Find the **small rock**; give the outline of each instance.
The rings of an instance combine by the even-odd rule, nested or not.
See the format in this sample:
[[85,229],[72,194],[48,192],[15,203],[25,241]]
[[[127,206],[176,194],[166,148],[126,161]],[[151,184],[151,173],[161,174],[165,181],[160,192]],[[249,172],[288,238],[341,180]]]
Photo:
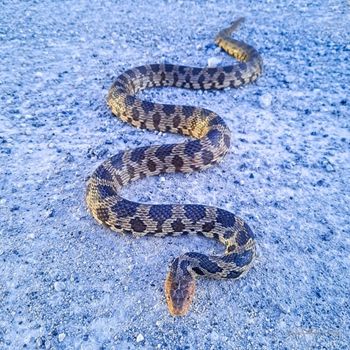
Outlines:
[[10,210],[12,212],[19,210],[21,208],[17,205],[15,205],[11,207]]
[[60,333],[58,336],[59,343],[60,342],[62,342],[65,338],[66,337],[65,333]]
[[70,163],[74,162],[74,158],[70,152],[67,152],[65,159],[66,162]]
[[54,209],[50,208],[49,208],[45,210],[44,213],[43,212],[45,218],[50,218],[54,216]]
[[138,334],[137,338],[136,339],[137,344],[138,343],[143,341],[144,340],[144,336],[142,334]]
[[57,291],[63,291],[65,288],[65,283],[61,281],[58,281],[54,282],[54,289]]
[[5,147],[1,149],[1,153],[6,154],[11,154],[12,150],[10,148],[6,147]]
[[49,350],[51,347],[51,342],[48,338],[46,341],[45,339],[44,347],[45,345],[45,349]]
[[213,331],[212,330],[211,337],[212,341],[217,341],[219,338],[219,334],[217,332]]
[[327,171],[325,172],[335,172],[334,166],[333,165],[327,158],[323,158],[321,162],[321,166]]
[[36,346],[37,348],[41,348],[44,344],[43,338],[42,337],[38,337],[35,342],[36,344]]
[[217,57],[210,57],[208,60],[208,67],[213,68],[217,66],[217,65],[221,63],[222,59]]
[[101,149],[97,154],[97,159],[101,159],[105,157],[105,156],[108,152],[108,149]]
[[263,108],[267,108],[271,106],[272,102],[272,96],[269,94],[265,94],[261,96],[260,95],[259,102],[261,107]]

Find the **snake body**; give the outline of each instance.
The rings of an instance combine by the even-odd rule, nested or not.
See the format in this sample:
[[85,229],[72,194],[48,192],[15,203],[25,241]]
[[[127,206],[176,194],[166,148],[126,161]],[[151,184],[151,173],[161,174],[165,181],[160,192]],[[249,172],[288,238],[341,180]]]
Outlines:
[[178,172],[186,173],[206,169],[221,160],[228,151],[230,144],[230,131],[222,118],[212,111],[198,107],[160,104],[142,100],[135,96],[138,91],[147,87],[162,86],[171,86],[194,89],[222,89],[228,87],[238,87],[257,79],[262,70],[262,59],[254,48],[242,42],[231,38],[232,33],[243,19],[232,22],[231,26],[219,32],[215,40],[218,45],[239,61],[235,65],[213,68],[207,67],[199,68],[167,64],[150,64],[127,70],[118,77],[110,89],[107,100],[112,112],[123,120],[138,128],[183,134],[192,138],[182,143],[143,147],[120,152],[103,162],[93,173],[88,182],[86,199],[89,210],[97,221],[115,231],[138,236],[151,236],[162,237],[172,235],[197,234],[217,240],[227,248],[223,255],[211,256],[196,252],[188,252],[172,261],[165,283],[165,293],[169,310],[172,315],[183,315],[188,312],[194,293],[196,276],[205,276],[218,279],[235,279],[241,277],[251,266],[255,256],[255,243],[252,231],[244,221],[232,213],[222,209],[208,206],[192,204],[143,204],[124,199],[119,194],[122,187],[131,182],[147,176]]

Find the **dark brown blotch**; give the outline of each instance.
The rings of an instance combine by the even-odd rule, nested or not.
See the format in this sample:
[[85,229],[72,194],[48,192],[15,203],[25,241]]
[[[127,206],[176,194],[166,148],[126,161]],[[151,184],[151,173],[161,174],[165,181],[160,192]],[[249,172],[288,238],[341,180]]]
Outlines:
[[178,71],[181,75],[185,75],[187,70],[187,67],[185,66],[179,66],[178,69]]
[[127,168],[127,172],[129,177],[132,178],[133,178],[135,174],[135,170],[134,167],[133,167],[130,165],[128,165]]
[[179,77],[177,73],[175,71],[173,74],[173,84],[175,87],[178,81],[179,81]]
[[110,172],[102,165],[96,169],[96,177],[100,179],[108,181],[112,181],[112,176]]
[[104,199],[108,197],[112,196],[116,194],[112,187],[107,185],[98,185],[98,189],[99,195],[101,199]]
[[135,107],[133,107],[132,110],[131,115],[132,113],[132,119],[136,121],[138,121],[140,116],[140,114],[139,110]]
[[193,116],[194,114],[195,109],[196,111],[196,107],[188,106],[182,106],[182,113],[187,117]]
[[151,64],[150,66],[152,70],[154,73],[158,73],[160,70],[160,64]]
[[105,222],[109,220],[109,210],[106,208],[97,208],[96,211],[96,215],[98,219],[102,222]]
[[225,66],[224,68],[223,66],[223,71],[226,73],[231,73],[232,72],[234,67],[232,66]]
[[154,104],[154,103],[147,101],[142,101],[141,106],[144,111],[146,114],[152,111],[153,111],[155,105]]
[[157,166],[155,162],[150,159],[147,162],[147,166],[149,170],[149,171],[154,172],[157,168]]
[[134,79],[136,78],[135,71],[132,69],[128,69],[130,70],[125,71],[125,73],[123,74],[128,75],[129,78]]
[[207,222],[203,224],[202,229],[204,232],[208,232],[212,231],[215,227],[215,222],[213,221],[209,222]]
[[165,72],[172,72],[174,69],[174,65],[170,64],[165,64],[164,66]]
[[192,74],[194,75],[198,75],[202,72],[202,68],[200,68],[194,67],[192,70]]
[[129,217],[135,215],[140,205],[139,203],[133,202],[123,199],[114,204],[111,208],[111,211],[117,215],[115,216],[124,217]]
[[225,80],[225,75],[224,73],[220,73],[218,77],[217,78],[218,83],[221,85],[223,85],[223,84]]
[[184,231],[185,227],[185,226],[181,220],[182,219],[176,219],[171,225],[175,233],[176,232],[180,232]]
[[238,70],[237,70],[234,75],[235,75],[236,80],[241,80],[242,78],[241,72]]
[[173,119],[173,124],[174,128],[178,128],[181,122],[181,117],[179,115],[175,115]]
[[231,147],[230,146],[231,141],[230,140],[230,136],[226,134],[224,136],[224,142],[227,148]]
[[240,62],[238,66],[239,68],[239,70],[244,71],[247,69],[247,64],[244,62]]
[[127,95],[125,98],[125,104],[127,107],[131,107],[134,106],[135,102],[136,102],[136,98],[135,97],[131,95]]
[[162,145],[158,147],[155,153],[155,156],[159,159],[164,162],[165,161],[165,157],[172,155],[173,150],[176,145],[174,144],[168,144],[166,145]]
[[204,74],[201,74],[198,78],[198,83],[202,86],[203,86],[203,82],[204,83],[206,79]]
[[117,169],[122,167],[123,163],[123,156],[124,152],[119,152],[119,153],[111,157],[110,160],[113,167]]
[[136,68],[142,75],[146,75],[147,73],[147,67],[145,66],[141,66]]
[[175,113],[175,105],[172,105],[167,104],[163,105],[163,110],[166,115],[170,116]]
[[206,136],[209,140],[213,146],[218,146],[220,143],[221,138],[222,140],[222,135],[220,131],[216,129],[211,129]]
[[213,77],[217,72],[217,68],[207,68],[207,72],[210,77]]
[[136,232],[143,232],[145,231],[147,227],[145,223],[139,218],[135,218],[131,220],[130,219],[130,223],[132,230],[134,230]]
[[154,126],[156,128],[158,128],[160,124],[161,120],[161,116],[159,112],[155,112],[157,113],[154,113],[152,117]]
[[183,158],[180,156],[179,155],[175,155],[172,160],[172,163],[175,167],[176,171],[180,171],[182,167],[184,164]]
[[140,147],[131,151],[130,157],[131,161],[135,162],[136,163],[140,163],[145,157],[145,153],[148,148],[149,147]]
[[236,241],[239,246],[243,246],[247,243],[250,238],[250,237],[245,230],[241,230],[237,233],[236,240]]
[[204,165],[208,165],[209,164],[213,161],[214,157],[214,155],[211,151],[205,150],[203,150],[202,153],[202,158]]
[[123,186],[123,181],[121,176],[119,175],[115,175],[115,178],[120,186]]

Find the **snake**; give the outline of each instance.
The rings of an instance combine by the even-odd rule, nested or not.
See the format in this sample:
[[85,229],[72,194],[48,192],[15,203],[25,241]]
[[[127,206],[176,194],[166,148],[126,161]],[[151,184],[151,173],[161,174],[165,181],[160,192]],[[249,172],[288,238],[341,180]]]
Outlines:
[[217,45],[238,61],[231,65],[211,67],[194,67],[164,63],[144,65],[126,70],[116,78],[107,95],[107,103],[114,115],[137,128],[180,134],[190,137],[183,142],[175,144],[154,145],[121,151],[101,163],[88,179],[86,201],[88,209],[97,222],[120,234],[129,234],[136,237],[151,236],[159,237],[197,234],[218,241],[224,245],[225,251],[220,255],[207,255],[200,252],[187,252],[171,261],[164,285],[165,299],[171,316],[183,316],[188,313],[194,297],[197,277],[203,276],[216,279],[237,279],[243,276],[252,266],[256,253],[256,245],[253,232],[245,221],[231,212],[221,208],[197,204],[158,204],[140,203],[123,198],[120,193],[122,188],[131,182],[149,176],[172,173],[189,173],[200,170],[204,170],[221,161],[230,148],[231,132],[223,119],[213,111],[203,108],[184,105],[160,104],[138,98],[136,93],[143,89],[153,87],[174,87],[192,89],[215,89],[236,88],[254,81],[261,75],[263,63],[260,55],[254,47],[232,38],[232,34],[245,18],[239,18],[217,34],[214,41]]

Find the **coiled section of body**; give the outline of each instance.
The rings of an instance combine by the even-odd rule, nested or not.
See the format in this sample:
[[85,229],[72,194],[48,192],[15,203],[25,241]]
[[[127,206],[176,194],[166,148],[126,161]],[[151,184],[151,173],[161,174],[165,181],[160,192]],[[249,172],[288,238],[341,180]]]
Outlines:
[[243,19],[239,19],[218,34],[215,40],[217,44],[239,61],[231,66],[212,68],[199,68],[167,64],[153,64],[130,69],[118,77],[108,93],[108,103],[113,113],[123,120],[139,128],[176,133],[192,137],[182,143],[143,147],[120,152],[102,163],[94,172],[89,180],[86,197],[88,208],[96,220],[115,231],[140,236],[152,235],[158,237],[197,234],[217,240],[226,246],[225,254],[212,256],[196,252],[189,252],[175,259],[171,264],[165,283],[165,292],[169,310],[172,315],[183,315],[187,313],[193,297],[196,276],[204,276],[220,279],[233,279],[241,277],[251,267],[255,254],[255,244],[252,231],[242,219],[223,209],[195,204],[145,204],[126,200],[120,196],[121,188],[131,182],[147,176],[178,172],[188,173],[205,169],[220,161],[226,154],[230,146],[230,131],[222,118],[212,111],[198,107],[154,103],[137,98],[136,93],[141,89],[157,86],[171,86],[193,89],[222,89],[228,87],[236,88],[253,81],[262,73],[262,59],[253,47],[231,38],[231,33]]

